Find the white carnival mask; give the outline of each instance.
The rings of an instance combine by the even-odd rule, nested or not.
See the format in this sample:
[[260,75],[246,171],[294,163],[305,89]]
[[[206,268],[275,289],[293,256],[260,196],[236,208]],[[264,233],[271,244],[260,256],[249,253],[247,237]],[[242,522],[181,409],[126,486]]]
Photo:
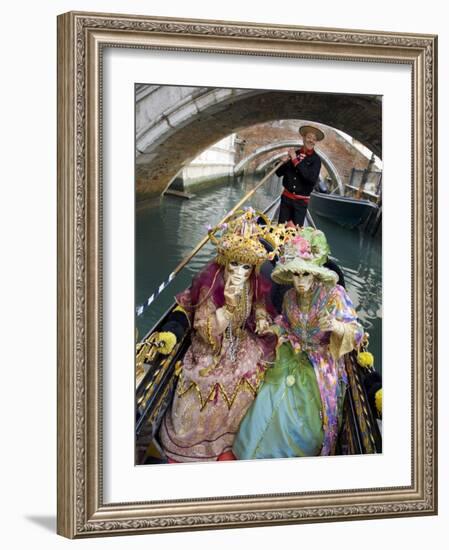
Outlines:
[[297,293],[302,294],[307,293],[311,289],[314,279],[314,275],[311,273],[299,273],[293,275],[293,285]]
[[253,266],[249,264],[244,264],[232,261],[228,263],[226,270],[226,278],[232,285],[237,286],[241,286],[249,279],[251,275],[253,270]]

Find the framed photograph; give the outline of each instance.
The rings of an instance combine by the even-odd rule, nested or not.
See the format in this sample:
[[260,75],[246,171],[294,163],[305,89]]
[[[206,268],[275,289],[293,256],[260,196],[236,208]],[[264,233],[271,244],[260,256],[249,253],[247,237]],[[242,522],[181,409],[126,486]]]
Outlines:
[[82,537],[437,514],[436,367],[437,213],[437,36],[428,35],[72,12],[58,17],[58,533],[71,538]]

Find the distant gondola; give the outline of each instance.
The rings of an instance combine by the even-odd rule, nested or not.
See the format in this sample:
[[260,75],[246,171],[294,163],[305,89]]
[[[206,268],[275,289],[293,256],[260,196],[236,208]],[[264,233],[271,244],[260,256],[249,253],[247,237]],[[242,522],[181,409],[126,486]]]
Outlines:
[[369,219],[375,216],[378,210],[378,205],[369,200],[345,196],[332,193],[325,193],[317,191],[313,191],[310,196],[309,210],[314,214],[330,219],[334,222],[349,229],[362,226],[367,223]]

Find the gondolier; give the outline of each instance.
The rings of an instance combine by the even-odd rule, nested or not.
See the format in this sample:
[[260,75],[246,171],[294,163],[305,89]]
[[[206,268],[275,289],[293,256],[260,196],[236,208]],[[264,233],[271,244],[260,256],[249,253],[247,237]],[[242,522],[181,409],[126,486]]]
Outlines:
[[293,150],[289,152],[288,156],[284,157],[284,164],[279,167],[276,171],[276,175],[283,178],[283,184],[284,190],[281,196],[280,210],[279,215],[279,223],[291,221],[296,225],[303,226],[311,193],[313,190],[318,180],[321,167],[321,160],[318,154],[314,150],[316,142],[324,139],[324,133],[319,129],[310,125],[304,125],[299,128],[299,132],[303,138],[303,146],[298,150]]

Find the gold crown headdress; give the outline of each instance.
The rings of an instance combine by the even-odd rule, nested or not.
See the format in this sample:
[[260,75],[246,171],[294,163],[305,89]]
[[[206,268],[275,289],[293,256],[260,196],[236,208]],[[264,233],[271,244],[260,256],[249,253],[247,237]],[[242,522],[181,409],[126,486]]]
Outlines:
[[292,224],[279,223],[277,224],[273,224],[267,228],[264,238],[272,247],[276,251],[286,243],[287,241],[296,236],[298,228]]
[[[235,261],[241,263],[246,263],[258,267],[265,261],[272,258],[274,256],[273,252],[269,252],[259,239],[264,239],[269,232],[271,225],[270,221],[263,213],[255,211],[252,207],[236,212],[227,219],[226,222],[209,230],[209,234],[211,241],[217,246],[217,263],[224,265],[231,261]],[[257,222],[261,217],[265,225],[261,225]],[[215,235],[221,231],[221,236]]]

